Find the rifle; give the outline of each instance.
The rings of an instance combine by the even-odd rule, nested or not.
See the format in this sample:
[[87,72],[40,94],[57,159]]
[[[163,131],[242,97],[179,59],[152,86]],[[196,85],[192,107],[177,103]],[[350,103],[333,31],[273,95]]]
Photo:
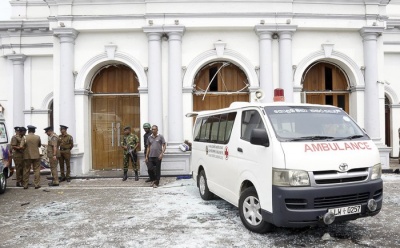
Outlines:
[[128,153],[129,153],[131,157],[133,162],[136,163],[137,161],[137,155],[136,150],[131,149],[134,147],[130,146],[128,148]]

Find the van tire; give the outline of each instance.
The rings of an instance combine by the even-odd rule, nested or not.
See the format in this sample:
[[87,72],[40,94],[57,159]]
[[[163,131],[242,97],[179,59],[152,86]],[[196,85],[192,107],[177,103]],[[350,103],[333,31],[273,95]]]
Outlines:
[[254,187],[249,187],[243,191],[240,197],[239,202],[239,212],[241,220],[244,226],[248,229],[253,232],[260,233],[264,233],[268,232],[272,230],[273,226],[272,224],[264,221],[261,214],[261,206],[259,202],[257,191]]
[[212,200],[214,196],[212,192],[210,192],[208,187],[207,180],[204,170],[201,170],[198,177],[198,186],[200,195],[203,200]]
[[5,192],[6,188],[6,182],[7,184],[5,176],[2,172],[0,175],[0,194],[3,194]]

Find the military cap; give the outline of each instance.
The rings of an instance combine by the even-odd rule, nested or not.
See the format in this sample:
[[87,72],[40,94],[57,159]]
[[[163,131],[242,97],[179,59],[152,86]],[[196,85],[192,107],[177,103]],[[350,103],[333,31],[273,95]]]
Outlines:
[[130,126],[126,126],[125,125],[124,130],[128,130],[126,129],[131,130],[131,127]]
[[60,125],[60,129],[68,129],[68,127],[64,125]]
[[26,128],[24,127],[20,127],[20,131],[23,132],[27,131],[26,130]]
[[50,126],[43,129],[46,131],[44,132],[53,131],[53,127]]
[[144,123],[143,126],[143,128],[149,128],[150,129],[151,128],[151,124],[149,123]]
[[14,130],[17,131],[21,131],[21,128],[19,127],[14,127]]
[[36,127],[32,125],[28,125],[27,128],[30,129],[36,129]]

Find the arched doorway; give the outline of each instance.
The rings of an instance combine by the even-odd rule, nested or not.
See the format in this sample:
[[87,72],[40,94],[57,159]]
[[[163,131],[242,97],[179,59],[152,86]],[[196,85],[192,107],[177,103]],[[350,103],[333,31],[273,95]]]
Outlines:
[[390,108],[390,104],[391,104],[389,99],[386,95],[385,97],[385,144],[389,147],[391,147],[391,130],[390,126],[391,120]]
[[205,66],[196,74],[194,82],[193,105],[193,111],[212,110],[228,107],[233,101],[242,101],[249,102],[249,92],[248,87],[249,85],[247,77],[243,71],[237,66],[229,62],[214,62]]
[[121,147],[121,143],[123,138],[123,128],[130,125],[133,131],[138,135],[140,128],[140,100],[138,91],[139,83],[135,72],[130,68],[121,64],[115,64],[113,65],[108,65],[100,69],[94,77],[91,88],[92,93],[91,104],[92,149],[92,169],[118,169],[122,168],[123,162],[123,151]]
[[305,102],[308,103],[328,105],[336,106],[341,108],[349,114],[349,97],[350,89],[348,79],[346,75],[341,68],[334,64],[329,62],[315,62],[308,67],[304,73],[302,78],[303,84],[303,96],[305,96]]

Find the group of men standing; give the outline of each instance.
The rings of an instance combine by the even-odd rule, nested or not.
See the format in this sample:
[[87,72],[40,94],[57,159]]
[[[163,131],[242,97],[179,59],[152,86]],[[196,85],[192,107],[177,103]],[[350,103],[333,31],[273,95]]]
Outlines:
[[[12,156],[15,164],[16,176],[16,186],[28,189],[30,170],[33,165],[34,177],[34,185],[35,189],[40,189],[40,157],[41,155],[39,150],[42,146],[46,147],[53,181],[49,183],[49,186],[59,186],[59,181],[70,181],[70,166],[71,150],[73,147],[73,137],[67,133],[68,126],[60,125],[60,136],[57,136],[54,132],[53,127],[48,127],[44,129],[46,134],[48,135],[48,144],[46,145],[41,142],[40,136],[35,135],[36,127],[28,124],[27,129],[24,127],[14,127],[15,133],[11,140]],[[59,179],[57,170],[58,160],[60,163],[60,168],[61,176]],[[66,172],[65,174],[64,161],[66,166]],[[29,133],[26,135],[26,130]]]
[[[144,146],[145,150],[144,152],[146,165],[147,165],[149,177],[145,182],[151,182],[151,187],[158,188],[161,174],[161,165],[162,159],[164,155],[166,147],[166,143],[164,137],[160,134],[158,134],[158,127],[155,125],[152,126],[148,123],[146,123],[142,126],[145,132],[143,136]],[[124,171],[123,181],[127,181],[127,175],[129,163],[129,160],[131,160],[133,169],[135,173],[135,181],[139,180],[138,176],[138,172],[139,168],[137,162],[136,148],[139,144],[139,140],[137,136],[131,132],[131,128],[128,126],[124,128],[124,137],[121,146],[124,150],[124,161],[123,165]]]

